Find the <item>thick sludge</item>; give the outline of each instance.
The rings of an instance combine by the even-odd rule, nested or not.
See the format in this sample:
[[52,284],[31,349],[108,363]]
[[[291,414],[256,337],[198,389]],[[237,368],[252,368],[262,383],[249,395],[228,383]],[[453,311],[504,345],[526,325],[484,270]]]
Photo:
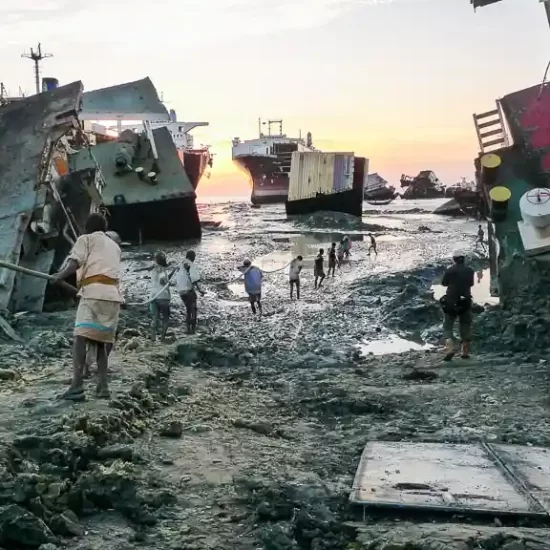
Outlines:
[[[365,257],[362,244],[355,245],[353,268],[314,292],[310,272],[305,272],[301,303],[289,302],[285,272],[267,276],[264,319],[253,319],[245,298],[220,284],[235,276],[233,268],[244,256],[255,257],[289,245],[262,236],[238,237],[238,230],[229,228],[221,244],[219,230],[206,237],[198,249],[208,293],[199,303],[199,334],[187,338],[180,329],[181,313],[176,311],[168,345],[150,343],[146,307],[130,306],[123,312],[120,337],[111,367],[113,398],[107,403],[91,397],[84,404],[65,404],[54,399],[69,380],[73,311],[11,318],[11,323],[29,344],[23,347],[2,340],[0,379],[0,469],[0,549],[187,549],[355,550],[470,549],[542,550],[550,539],[543,525],[466,517],[397,516],[380,513],[363,516],[348,505],[348,497],[359,458],[367,440],[457,442],[488,441],[550,446],[550,426],[547,422],[548,352],[543,336],[515,349],[497,335],[506,334],[508,317],[497,307],[488,307],[476,317],[477,336],[473,359],[443,365],[439,348],[441,315],[430,288],[446,265],[450,247],[436,225],[401,272],[386,273],[385,262],[406,257],[410,241],[387,240],[376,263]],[[435,348],[385,355],[364,354],[362,342],[381,340],[395,333],[404,338],[424,336]],[[146,278],[133,282],[128,301],[143,300]],[[521,314],[528,326],[542,323],[525,303]],[[132,270],[144,260],[129,259],[126,277],[132,281]]]

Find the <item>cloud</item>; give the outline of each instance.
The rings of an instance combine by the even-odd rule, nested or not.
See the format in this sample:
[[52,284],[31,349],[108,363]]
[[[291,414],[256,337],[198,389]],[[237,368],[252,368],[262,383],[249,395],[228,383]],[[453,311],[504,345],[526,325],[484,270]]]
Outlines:
[[[152,45],[159,47],[180,47],[183,54],[194,45],[218,43],[241,37],[274,33],[290,29],[306,29],[325,24],[338,15],[366,3],[376,2],[381,0],[283,0],[259,2],[255,0],[161,0],[154,2],[147,0],[96,0],[53,0],[38,2],[34,0],[1,0],[0,5],[0,32],[4,40],[13,43],[25,43],[39,38],[46,44],[62,43],[83,44],[97,42],[131,48],[146,49]],[[243,51],[251,45],[243,42]]]

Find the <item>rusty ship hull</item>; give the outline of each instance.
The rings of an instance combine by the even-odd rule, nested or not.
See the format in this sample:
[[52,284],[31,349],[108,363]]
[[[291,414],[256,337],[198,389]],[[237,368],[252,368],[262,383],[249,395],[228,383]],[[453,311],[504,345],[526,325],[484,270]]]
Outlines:
[[239,168],[243,172],[247,175],[252,189],[251,194],[251,200],[252,204],[268,204],[285,203],[288,197],[289,181],[288,173],[280,172],[278,163],[276,158],[248,155],[235,158],[234,162]]
[[189,150],[180,153],[180,159],[183,164],[188,177],[194,189],[196,190],[207,168],[212,166],[212,156],[208,149],[197,149],[193,150]]

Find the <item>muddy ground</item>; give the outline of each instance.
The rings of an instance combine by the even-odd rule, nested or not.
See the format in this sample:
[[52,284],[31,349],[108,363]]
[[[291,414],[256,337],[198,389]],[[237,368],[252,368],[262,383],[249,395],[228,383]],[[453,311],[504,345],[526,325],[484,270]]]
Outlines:
[[[10,322],[26,342],[23,346],[2,339],[0,353],[0,549],[128,550],[142,548],[177,550],[221,549],[394,550],[432,549],[539,550],[550,548],[550,531],[545,525],[489,517],[366,514],[349,506],[348,497],[361,453],[368,440],[462,442],[485,440],[550,447],[548,342],[542,329],[536,339],[518,338],[523,329],[546,325],[546,318],[526,308],[521,312],[489,307],[476,317],[477,336],[472,359],[442,363],[440,347],[440,312],[430,288],[445,268],[450,242],[434,228],[432,240],[421,246],[441,252],[428,258],[419,251],[408,261],[402,239],[386,240],[377,263],[366,257],[363,244],[357,243],[351,265],[319,292],[313,291],[310,271],[305,273],[302,303],[288,301],[285,272],[270,274],[265,294],[265,317],[254,320],[239,287],[225,284],[235,275],[234,266],[246,255],[254,259],[292,249],[289,233],[255,234],[245,239],[228,230],[208,233],[199,248],[207,294],[200,302],[199,333],[191,338],[181,331],[181,312],[176,310],[168,344],[152,344],[147,338],[149,320],[144,306],[130,305],[123,313],[119,340],[111,364],[113,399],[104,402],[93,397],[93,380],[89,385],[89,400],[79,405],[55,400],[70,379],[70,350],[74,310],[13,317]],[[381,356],[365,354],[362,343],[396,335],[434,345],[431,349]],[[149,259],[152,249],[126,252],[127,302],[142,301],[147,280],[131,273]],[[403,258],[404,270],[385,273],[390,256]],[[381,228],[379,235],[397,235],[399,231]],[[174,258],[181,254],[182,247],[170,249]]]

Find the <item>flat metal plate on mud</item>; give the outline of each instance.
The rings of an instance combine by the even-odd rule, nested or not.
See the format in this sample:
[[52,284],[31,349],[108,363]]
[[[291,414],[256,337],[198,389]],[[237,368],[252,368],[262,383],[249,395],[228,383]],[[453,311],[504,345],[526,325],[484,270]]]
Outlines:
[[514,445],[502,445],[492,444],[491,447],[497,454],[499,458],[506,466],[510,471],[514,477],[518,479],[535,499],[545,508],[546,512],[550,513],[550,449],[538,447],[529,447]]
[[[350,498],[351,503],[367,506],[454,512],[489,513],[498,515],[547,516],[546,512],[525,488],[525,484],[518,482],[510,472],[494,454],[494,450],[489,445],[388,442],[369,442],[365,448],[356,474]],[[546,485],[550,487],[550,477]]]

